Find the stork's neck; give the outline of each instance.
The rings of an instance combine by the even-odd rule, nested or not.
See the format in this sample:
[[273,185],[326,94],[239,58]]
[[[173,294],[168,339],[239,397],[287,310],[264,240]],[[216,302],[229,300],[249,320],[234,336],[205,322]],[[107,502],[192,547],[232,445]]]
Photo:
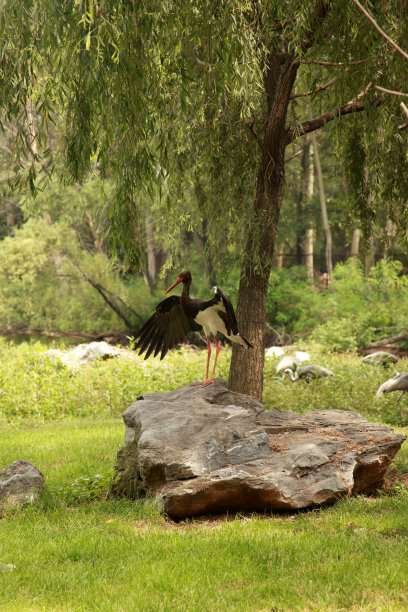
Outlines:
[[191,279],[185,281],[183,281],[182,286],[183,284],[182,290],[181,297],[185,299],[187,299],[190,297],[189,294],[191,283]]

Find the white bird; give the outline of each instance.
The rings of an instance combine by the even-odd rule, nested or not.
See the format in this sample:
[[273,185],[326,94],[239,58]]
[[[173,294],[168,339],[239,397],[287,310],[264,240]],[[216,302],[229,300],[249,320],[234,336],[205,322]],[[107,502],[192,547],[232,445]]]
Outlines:
[[311,358],[310,354],[308,352],[304,351],[297,351],[296,350],[295,355],[300,362],[309,361]]
[[296,356],[292,355],[287,355],[281,359],[276,368],[276,372],[279,374],[282,371],[288,368],[292,369],[296,369],[297,366],[301,363],[300,361]]
[[310,356],[307,352],[303,351],[296,351],[294,355],[288,355],[284,357],[280,361],[277,366],[276,371],[278,373],[288,368],[292,369],[296,369],[302,362],[310,360]]
[[381,365],[385,367],[390,365],[393,363],[397,363],[398,359],[396,356],[388,352],[382,351],[378,351],[367,355],[362,359],[363,363],[375,365]]
[[401,391],[401,394],[397,401],[398,403],[404,394],[404,393],[408,392],[408,371],[403,373],[399,374],[381,384],[377,391],[376,396],[378,399],[383,393],[388,393],[394,391]]
[[284,353],[285,352],[283,348],[278,346],[270,346],[266,351],[265,356],[268,357],[282,356]]
[[292,381],[300,379],[312,379],[323,378],[331,376],[334,376],[334,373],[327,369],[321,366],[313,364],[302,366],[298,367],[295,372],[290,368],[285,368],[284,374],[289,374]]

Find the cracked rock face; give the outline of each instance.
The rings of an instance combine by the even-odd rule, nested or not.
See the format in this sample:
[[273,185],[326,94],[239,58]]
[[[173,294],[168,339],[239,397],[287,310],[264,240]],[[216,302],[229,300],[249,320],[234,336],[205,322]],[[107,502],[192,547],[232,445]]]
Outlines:
[[332,502],[343,496],[358,492],[371,492],[381,487],[387,467],[405,439],[387,427],[369,422],[358,413],[336,410],[311,412],[304,415],[276,409],[265,411],[262,403],[254,398],[227,390],[225,380],[217,379],[215,385],[204,388],[190,385],[168,393],[144,395],[123,413],[126,429],[124,446],[119,452],[116,466],[117,480],[111,492],[136,498],[147,493],[158,498],[162,510],[175,519],[201,514],[231,511],[264,511],[305,508]]
[[27,461],[21,460],[17,460],[6,468],[0,471],[0,505],[3,504],[14,506],[34,501],[37,497],[43,493],[45,486],[45,480],[43,475],[37,468]]

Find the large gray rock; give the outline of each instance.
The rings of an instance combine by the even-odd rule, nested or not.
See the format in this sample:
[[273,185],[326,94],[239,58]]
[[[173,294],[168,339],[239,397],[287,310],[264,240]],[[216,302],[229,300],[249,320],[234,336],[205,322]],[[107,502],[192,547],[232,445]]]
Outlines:
[[357,413],[336,410],[311,412],[304,415],[276,409],[265,411],[263,405],[256,399],[227,390],[225,381],[217,379],[215,385],[204,388],[191,385],[168,393],[144,395],[124,412],[125,432],[125,445],[118,453],[116,482],[112,490],[114,494],[124,494],[134,498],[147,494],[157,497],[163,511],[176,520],[198,514],[231,511],[256,511],[305,508],[334,501],[343,496],[358,492],[371,492],[381,487],[389,464],[405,439],[387,427],[369,422]]
[[7,505],[14,506],[34,501],[37,497],[43,493],[45,486],[45,480],[43,475],[37,468],[27,461],[21,460],[17,460],[6,468],[0,471],[0,505]]

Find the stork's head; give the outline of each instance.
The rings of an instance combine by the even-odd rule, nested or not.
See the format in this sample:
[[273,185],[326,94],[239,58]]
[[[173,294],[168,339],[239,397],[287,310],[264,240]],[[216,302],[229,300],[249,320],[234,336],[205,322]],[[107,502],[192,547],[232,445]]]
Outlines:
[[188,270],[185,270],[181,271],[177,279],[173,284],[164,294],[165,295],[168,293],[180,283],[187,284],[187,285],[191,284],[192,277],[190,271]]

